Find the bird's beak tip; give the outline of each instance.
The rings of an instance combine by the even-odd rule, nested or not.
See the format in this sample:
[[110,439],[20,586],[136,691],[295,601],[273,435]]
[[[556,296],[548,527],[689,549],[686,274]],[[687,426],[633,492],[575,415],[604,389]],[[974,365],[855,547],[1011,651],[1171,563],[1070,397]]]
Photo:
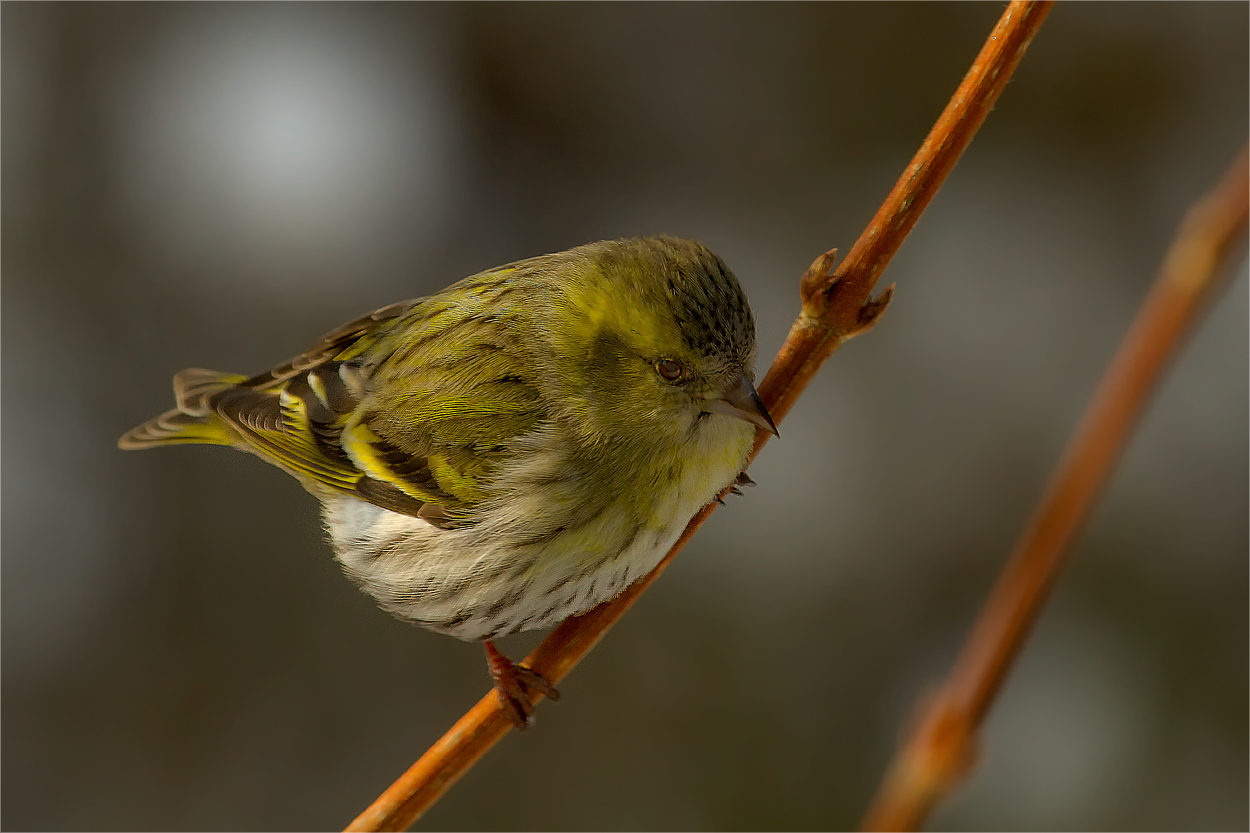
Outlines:
[[744,420],[778,437],[780,436],[775,423],[748,377],[744,375],[738,384],[722,393],[720,397],[709,400],[706,407],[707,411]]

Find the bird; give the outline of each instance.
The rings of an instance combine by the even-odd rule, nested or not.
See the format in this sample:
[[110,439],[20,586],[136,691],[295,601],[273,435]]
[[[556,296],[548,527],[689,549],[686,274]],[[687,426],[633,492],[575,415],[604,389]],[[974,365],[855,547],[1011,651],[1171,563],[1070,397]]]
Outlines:
[[484,644],[493,686],[512,725],[523,729],[533,720],[533,690],[558,700],[559,692],[538,673],[505,657],[493,643],[503,635],[549,627],[613,598],[656,567],[696,512],[735,484],[749,482],[744,470],[757,431],[778,432],[754,385],[755,323],[746,295],[722,259],[698,241],[660,235],[602,241],[489,269],[434,294],[385,306],[333,330],[305,352],[255,377],[190,368],[173,376],[176,407],[127,432],[117,442],[123,450],[182,444],[224,445],[248,452],[294,476],[320,503],[326,533],[342,569],[388,613],[432,631]]

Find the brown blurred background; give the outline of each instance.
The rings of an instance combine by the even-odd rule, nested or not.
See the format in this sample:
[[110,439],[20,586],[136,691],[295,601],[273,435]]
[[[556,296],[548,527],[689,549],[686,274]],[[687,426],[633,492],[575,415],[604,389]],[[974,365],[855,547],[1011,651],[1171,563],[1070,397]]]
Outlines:
[[[500,263],[603,238],[662,231],[701,239],[723,255],[744,283],[759,321],[761,375],[797,311],[797,277],[824,248],[849,247],[934,121],[1002,9],[1001,4],[258,5],[3,4],[3,826],[8,829],[329,829],[343,826],[488,689],[480,649],[390,620],[337,572],[311,500],[287,475],[239,453],[194,447],[131,455],[113,446],[121,432],[171,405],[170,375],[188,365],[255,373],[302,350],[339,322]],[[751,470],[759,485],[715,515],[664,577],[561,687],[565,701],[542,706],[534,732],[508,738],[419,823],[422,829],[844,828],[856,825],[916,699],[942,674],[1149,282],[1183,211],[1224,169],[1248,134],[1247,4],[1083,4],[1057,6],[979,136],[887,272],[899,292],[881,327],[837,353]],[[1231,284],[1163,386],[991,719],[980,769],[933,821],[939,829],[1244,829],[1247,824],[1247,269],[1242,255]],[[504,646],[520,656],[537,640],[518,637]]]

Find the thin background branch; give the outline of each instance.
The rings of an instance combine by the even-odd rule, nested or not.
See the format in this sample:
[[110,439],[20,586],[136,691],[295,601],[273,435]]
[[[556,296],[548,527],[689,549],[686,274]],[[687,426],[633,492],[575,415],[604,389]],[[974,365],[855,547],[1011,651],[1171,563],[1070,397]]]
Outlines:
[[1090,513],[1162,373],[1220,283],[1216,279],[1232,251],[1244,240],[1248,215],[1248,152],[1245,146],[1216,186],[1189,210],[1168,251],[1156,281],[1108,369],[1032,517],[975,624],[955,667],[895,759],[863,823],[866,830],[911,830],[919,827],[937,801],[963,779],[976,755],[977,733],[1049,592],[1073,540]]
[[[821,365],[842,342],[870,327],[889,301],[889,290],[878,300],[869,300],[876,281],[988,114],[1053,3],[1012,1],[998,22],[972,66],[914,158],[839,268],[831,273],[834,252],[821,255],[801,280],[802,311],[758,390],[776,420],[782,420]],[[406,829],[482,756],[510,727],[493,692],[489,692],[411,767],[346,829],[354,831]],[[560,681],[663,570],[710,513],[714,503],[698,512],[664,560],[645,578],[612,601],[561,624],[525,661],[554,684]],[[758,431],[752,459],[768,437]]]

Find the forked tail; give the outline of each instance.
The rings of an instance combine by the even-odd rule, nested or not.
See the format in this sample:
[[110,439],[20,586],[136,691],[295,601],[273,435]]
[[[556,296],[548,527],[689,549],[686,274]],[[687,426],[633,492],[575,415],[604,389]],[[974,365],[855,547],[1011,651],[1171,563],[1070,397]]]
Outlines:
[[132,450],[172,444],[192,443],[230,445],[234,444],[234,433],[215,413],[208,403],[211,396],[246,381],[249,377],[193,368],[177,372],[173,381],[177,407],[129,431],[119,439],[118,446],[123,449]]

